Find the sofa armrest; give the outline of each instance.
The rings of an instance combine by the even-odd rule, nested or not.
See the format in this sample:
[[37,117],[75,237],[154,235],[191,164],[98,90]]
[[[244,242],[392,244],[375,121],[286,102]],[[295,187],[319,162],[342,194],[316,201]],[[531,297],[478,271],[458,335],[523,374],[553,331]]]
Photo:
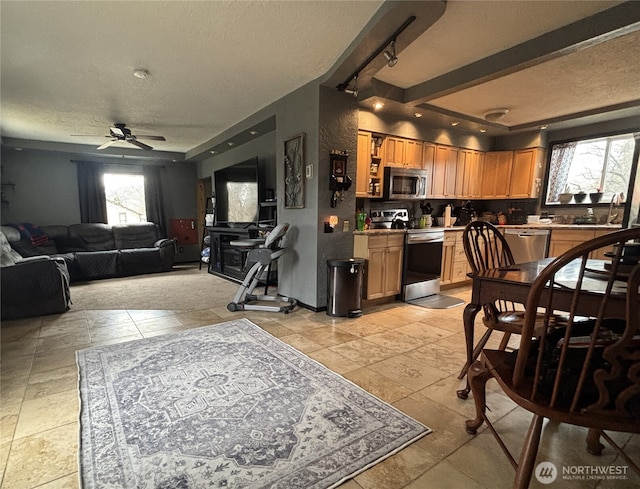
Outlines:
[[175,238],[162,238],[154,243],[154,247],[164,248],[165,247],[170,247],[168,246],[174,247],[176,242]]

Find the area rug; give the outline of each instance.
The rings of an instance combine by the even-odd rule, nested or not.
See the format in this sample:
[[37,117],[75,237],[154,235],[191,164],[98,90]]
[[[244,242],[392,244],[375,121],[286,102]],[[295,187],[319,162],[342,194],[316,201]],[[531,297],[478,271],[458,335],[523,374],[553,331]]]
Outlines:
[[352,477],[430,432],[428,428],[267,333],[245,318],[226,323],[124,343],[90,348],[77,353],[81,404],[80,423],[80,476],[83,488],[191,489],[228,488],[331,488]]
[[458,306],[464,304],[464,300],[455,297],[437,294],[426,297],[407,301],[407,303],[430,309],[446,309]]

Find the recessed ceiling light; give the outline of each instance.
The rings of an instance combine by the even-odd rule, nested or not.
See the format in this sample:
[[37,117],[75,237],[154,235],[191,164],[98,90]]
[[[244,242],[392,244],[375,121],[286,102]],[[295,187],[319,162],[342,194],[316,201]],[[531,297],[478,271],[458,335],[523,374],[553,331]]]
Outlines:
[[145,69],[135,69],[133,72],[134,77],[141,79],[145,79],[148,78],[149,74],[149,71]]
[[384,106],[385,105],[381,102],[376,102],[374,105],[374,109],[377,110],[379,110],[383,108]]
[[541,125],[540,128],[542,130],[547,129],[548,127],[548,125]]
[[256,136],[256,135],[260,134],[259,131],[254,130],[250,130],[252,131],[249,131],[252,136]]
[[216,150],[210,150],[210,154],[216,154],[219,152]]
[[24,149],[21,147],[15,147],[14,150],[17,151],[21,151]]
[[232,141],[228,141],[230,142],[227,142],[227,145],[231,147],[236,145],[236,143]]
[[481,134],[482,133],[486,133],[488,131],[485,129],[480,129]]
[[458,121],[454,121],[449,124],[453,127],[455,127],[459,125],[459,122]]
[[420,118],[424,115],[421,113],[416,112],[415,114],[414,112],[414,117],[419,118]]

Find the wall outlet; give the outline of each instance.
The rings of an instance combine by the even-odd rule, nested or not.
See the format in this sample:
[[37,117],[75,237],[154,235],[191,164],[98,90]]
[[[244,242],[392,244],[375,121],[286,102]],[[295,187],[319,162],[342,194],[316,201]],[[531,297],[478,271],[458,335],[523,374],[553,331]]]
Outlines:
[[348,232],[349,230],[349,222],[348,220],[344,220],[343,222],[342,231],[344,232]]
[[311,164],[306,166],[306,178],[308,179],[312,179],[313,177],[313,165]]

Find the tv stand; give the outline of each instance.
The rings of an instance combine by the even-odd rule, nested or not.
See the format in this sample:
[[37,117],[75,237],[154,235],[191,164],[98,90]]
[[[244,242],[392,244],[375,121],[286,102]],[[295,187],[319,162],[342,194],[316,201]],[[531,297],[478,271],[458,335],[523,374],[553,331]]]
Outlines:
[[[231,241],[258,238],[258,228],[252,225],[251,227],[243,228],[221,227],[206,227],[210,237],[210,256],[208,272],[240,283],[245,277],[248,270],[246,266],[246,260],[250,249],[230,245]],[[270,230],[270,228],[265,228],[264,231]]]

